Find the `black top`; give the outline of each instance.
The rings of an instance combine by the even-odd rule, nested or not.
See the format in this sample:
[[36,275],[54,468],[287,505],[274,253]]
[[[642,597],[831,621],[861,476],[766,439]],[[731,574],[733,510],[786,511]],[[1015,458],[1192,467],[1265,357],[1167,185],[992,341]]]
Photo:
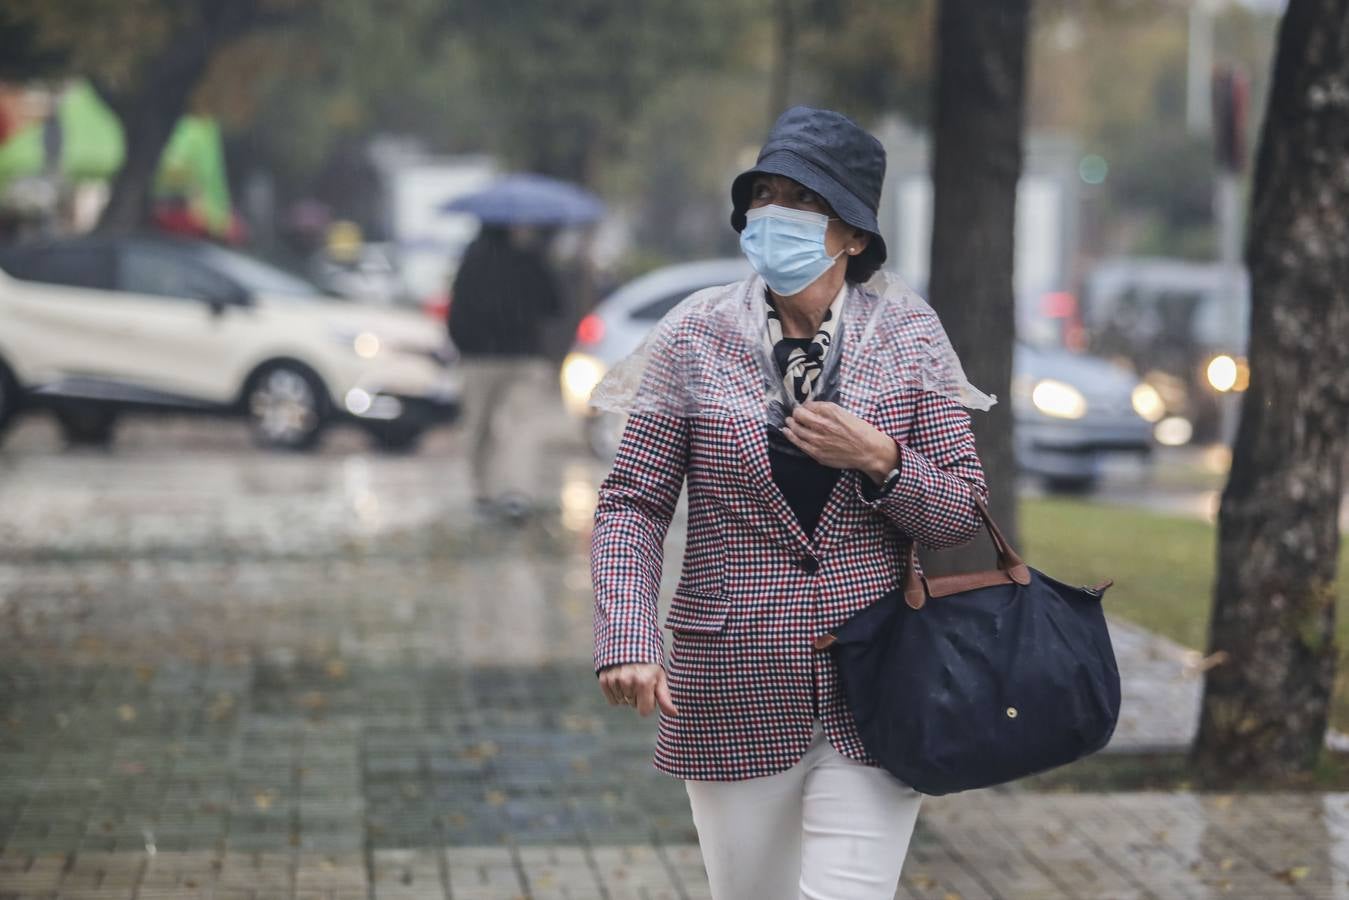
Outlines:
[[545,319],[560,314],[561,302],[558,286],[540,251],[516,244],[504,229],[484,226],[482,232],[467,248],[453,283],[448,325],[451,340],[464,356],[515,355],[543,355],[545,350],[542,328]]
[[778,448],[770,440],[769,453],[773,480],[779,487],[807,535],[813,535],[825,505],[842,470],[825,466],[809,457],[790,453]]
[[[773,426],[768,426],[768,452],[773,479],[784,495],[806,534],[812,536],[831,492],[841,474],[841,470],[823,465],[800,451]],[[787,342],[798,344],[803,347],[810,343],[811,338],[783,338]]]

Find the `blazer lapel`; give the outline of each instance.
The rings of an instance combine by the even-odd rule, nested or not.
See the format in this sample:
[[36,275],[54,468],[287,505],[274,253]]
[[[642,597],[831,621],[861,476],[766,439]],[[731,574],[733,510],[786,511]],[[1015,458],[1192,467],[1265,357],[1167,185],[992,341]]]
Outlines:
[[[762,416],[756,417],[737,415],[731,420],[736,442],[754,497],[768,508],[786,527],[791,543],[804,549],[811,548],[811,542],[772,476],[767,444],[766,423]],[[759,362],[746,350],[739,348],[732,353],[726,369],[730,389],[751,399],[751,403],[760,402],[762,390],[759,384]]]
[[[842,472],[826,503],[812,538],[807,536],[781,490],[773,480],[769,458],[765,421],[762,417],[734,416],[732,425],[745,472],[757,500],[765,505],[786,528],[790,543],[801,550],[822,552],[826,546],[855,529],[868,511],[858,503],[851,502],[855,477],[865,477],[849,470]],[[860,357],[862,325],[871,311],[871,298],[863,291],[852,288],[850,292],[843,331],[839,375],[840,389],[846,399],[849,386],[858,386],[866,377],[866,360]],[[722,345],[721,354],[728,390],[747,400],[746,407],[755,409],[762,405],[763,395],[759,362],[744,345],[729,341]],[[869,392],[862,392],[867,399],[849,404],[857,415],[867,419],[875,405]]]
[[[853,502],[854,479],[866,476],[852,470],[845,470],[840,476],[825,504],[814,534],[815,543],[821,552],[830,544],[854,530],[861,522],[867,511],[859,503]],[[843,399],[847,400],[848,388],[860,386],[866,376],[865,367],[866,361],[860,355],[862,324],[871,311],[870,299],[865,292],[854,288],[850,290],[845,310],[843,339],[838,349],[843,352],[839,362],[839,384]],[[855,414],[867,420],[875,406],[874,398],[867,392],[865,400],[847,404]]]

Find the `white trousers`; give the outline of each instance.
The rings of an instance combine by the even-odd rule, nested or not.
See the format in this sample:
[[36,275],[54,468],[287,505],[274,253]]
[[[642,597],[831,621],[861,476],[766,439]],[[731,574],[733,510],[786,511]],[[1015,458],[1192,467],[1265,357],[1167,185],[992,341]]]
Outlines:
[[867,766],[842,756],[832,747],[817,720],[811,744],[803,759],[789,770],[770,776],[731,782],[685,781],[713,900],[893,900],[922,797],[883,769]]

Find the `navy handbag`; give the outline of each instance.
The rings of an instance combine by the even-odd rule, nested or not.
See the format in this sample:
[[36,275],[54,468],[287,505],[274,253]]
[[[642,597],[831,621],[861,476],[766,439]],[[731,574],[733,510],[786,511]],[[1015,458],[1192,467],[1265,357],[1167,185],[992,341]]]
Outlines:
[[928,579],[919,574],[916,551],[911,546],[904,586],[887,594],[814,643],[818,650],[830,649],[839,666],[846,700],[855,718],[864,747],[893,775],[923,794],[939,795],[999,784],[1077,760],[1105,746],[1114,731],[1120,708],[1120,679],[1100,600],[1110,581],[1093,588],[1067,586],[1027,566],[1010,547],[981,500],[975,502],[999,555],[995,571]]

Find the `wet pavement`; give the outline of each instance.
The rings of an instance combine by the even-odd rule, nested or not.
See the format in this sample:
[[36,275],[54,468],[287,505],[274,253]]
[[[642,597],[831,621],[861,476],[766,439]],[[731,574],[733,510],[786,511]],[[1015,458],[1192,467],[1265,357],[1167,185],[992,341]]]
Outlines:
[[[579,453],[560,427],[548,458],[556,477],[553,513],[519,530],[474,519],[455,434],[438,435],[415,457],[372,456],[354,435],[337,435],[314,457],[253,451],[238,432],[198,422],[130,427],[113,453],[61,451],[42,424],[24,425],[0,450],[0,898],[701,898],[707,891],[682,785],[649,767],[654,723],[603,703],[589,668],[591,636],[587,535],[600,468]],[[1349,897],[1349,795],[1035,794],[1007,788],[928,801],[905,871],[900,897]],[[1127,693],[1116,750],[1177,746],[1191,734],[1199,690],[1185,650],[1121,623],[1115,633]],[[667,598],[681,549],[682,521],[668,541]]]

